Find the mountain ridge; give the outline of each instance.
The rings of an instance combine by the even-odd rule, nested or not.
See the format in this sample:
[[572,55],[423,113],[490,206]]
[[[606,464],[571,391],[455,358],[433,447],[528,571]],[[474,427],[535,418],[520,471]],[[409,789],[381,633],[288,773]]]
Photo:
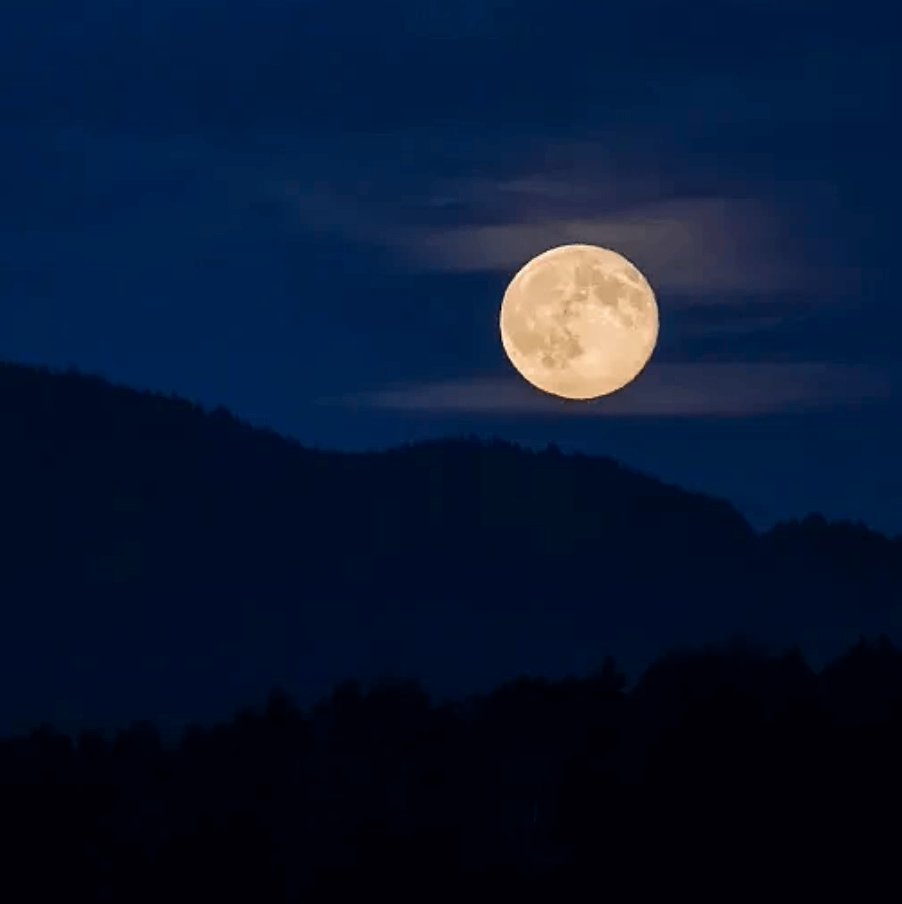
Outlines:
[[[221,406],[208,411],[189,400],[114,385],[100,377],[4,363],[0,368],[0,403],[6,431],[0,454],[0,569],[7,606],[0,646],[0,676],[17,685],[32,675],[43,699],[37,709],[79,711],[80,699],[103,698],[106,711],[158,710],[169,682],[195,688],[177,701],[186,718],[215,696],[230,708],[278,681],[295,691],[359,673],[403,672],[423,678],[431,690],[452,695],[517,674],[585,672],[610,648],[634,675],[658,650],[746,631],[773,644],[799,642],[817,658],[861,632],[880,633],[898,608],[902,573],[902,542],[854,524],[811,517],[758,534],[730,502],[679,488],[605,457],[528,450],[498,439],[461,438],[409,444],[379,452],[325,452],[243,421]],[[107,685],[109,673],[119,674],[121,687]]]

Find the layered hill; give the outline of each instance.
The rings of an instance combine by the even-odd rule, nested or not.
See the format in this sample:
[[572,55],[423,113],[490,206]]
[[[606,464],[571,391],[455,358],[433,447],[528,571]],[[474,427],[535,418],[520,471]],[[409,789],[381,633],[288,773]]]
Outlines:
[[901,601],[902,542],[851,524],[831,524],[816,516],[758,535],[729,503],[669,486],[607,458],[529,451],[497,440],[453,439],[364,454],[320,451],[246,424],[222,408],[210,411],[183,399],[140,392],[95,377],[4,364],[0,369],[0,573],[3,619],[0,656],[5,686],[31,688],[5,706],[15,721],[39,710],[57,722],[90,718],[79,701],[104,699],[105,712],[200,718],[215,697],[227,711],[279,681],[303,697],[344,676],[390,671],[419,676],[437,693],[459,693],[520,672],[579,673],[610,651],[634,671],[663,647],[745,631],[775,643],[825,644],[825,653],[860,630],[881,630]]

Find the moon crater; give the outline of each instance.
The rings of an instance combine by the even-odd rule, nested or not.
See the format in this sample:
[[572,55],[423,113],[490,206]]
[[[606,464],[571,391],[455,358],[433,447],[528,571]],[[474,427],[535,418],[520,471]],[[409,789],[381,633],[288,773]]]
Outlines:
[[500,325],[502,344],[511,363],[528,382],[547,393],[571,399],[589,399],[612,393],[631,382],[642,371],[654,351],[658,335],[658,308],[652,288],[636,267],[623,256],[608,249],[589,245],[566,245],[548,250],[528,262],[513,278],[505,293],[501,308]]

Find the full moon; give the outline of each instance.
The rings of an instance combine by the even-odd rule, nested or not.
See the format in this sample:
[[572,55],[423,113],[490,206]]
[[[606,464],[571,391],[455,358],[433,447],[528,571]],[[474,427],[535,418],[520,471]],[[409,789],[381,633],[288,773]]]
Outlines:
[[655,348],[659,331],[658,308],[653,290],[639,270],[623,256],[611,250],[592,245],[576,244],[554,247],[529,261],[512,279],[502,299],[500,329],[503,348],[514,367],[531,384],[545,392],[568,399],[592,399],[615,392],[635,379],[646,365]]

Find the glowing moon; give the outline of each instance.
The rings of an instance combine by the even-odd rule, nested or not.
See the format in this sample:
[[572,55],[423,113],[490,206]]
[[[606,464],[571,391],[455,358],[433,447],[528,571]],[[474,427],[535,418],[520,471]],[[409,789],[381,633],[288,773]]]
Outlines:
[[532,259],[515,274],[504,295],[500,317],[501,340],[509,360],[525,379],[542,391],[569,399],[590,399],[613,393],[635,379],[650,359],[657,341],[659,328],[658,309],[653,290],[642,274],[629,260],[609,249],[582,244],[556,246]]

